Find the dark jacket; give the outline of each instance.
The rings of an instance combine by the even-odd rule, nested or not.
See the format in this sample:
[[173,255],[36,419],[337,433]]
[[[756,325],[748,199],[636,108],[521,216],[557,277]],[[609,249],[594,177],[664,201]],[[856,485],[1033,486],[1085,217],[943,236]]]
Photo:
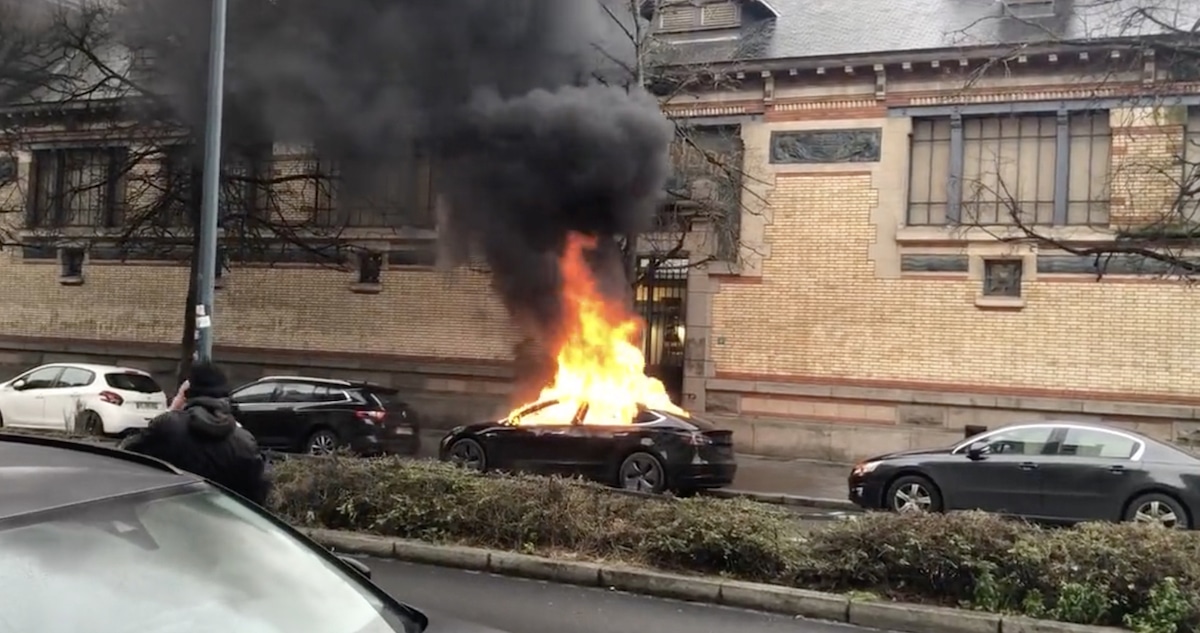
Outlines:
[[151,420],[146,429],[124,442],[122,448],[163,460],[182,470],[207,478],[261,505],[265,505],[270,486],[265,470],[265,464],[254,436],[239,426],[233,416],[228,400],[219,398],[195,397],[187,400],[183,410],[169,411]]

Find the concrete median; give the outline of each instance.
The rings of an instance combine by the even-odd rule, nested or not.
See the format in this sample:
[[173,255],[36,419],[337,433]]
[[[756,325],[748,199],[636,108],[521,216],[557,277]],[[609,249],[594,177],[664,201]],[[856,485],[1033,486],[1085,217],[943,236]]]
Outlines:
[[841,595],[766,584],[673,574],[627,566],[557,559],[459,546],[450,546],[347,532],[315,529],[301,529],[305,534],[337,553],[360,554],[395,559],[415,563],[464,569],[583,586],[601,588],[657,597],[742,608],[906,633],[1116,633],[1117,629],[1004,616],[982,612],[886,601],[862,599]]

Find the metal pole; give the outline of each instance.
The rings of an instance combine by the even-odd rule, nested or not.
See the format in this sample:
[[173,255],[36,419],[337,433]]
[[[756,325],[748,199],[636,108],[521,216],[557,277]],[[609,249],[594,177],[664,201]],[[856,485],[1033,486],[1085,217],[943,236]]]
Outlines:
[[196,307],[197,360],[208,361],[212,358],[213,335],[212,320],[217,260],[217,239],[218,227],[225,50],[227,7],[227,0],[212,0],[212,21],[210,35],[210,47],[202,205],[200,224],[199,252],[193,255],[199,257],[197,303]]

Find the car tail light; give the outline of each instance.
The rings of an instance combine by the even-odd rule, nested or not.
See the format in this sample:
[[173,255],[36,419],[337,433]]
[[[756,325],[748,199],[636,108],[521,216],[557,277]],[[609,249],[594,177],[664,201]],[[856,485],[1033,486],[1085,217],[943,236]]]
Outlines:
[[382,423],[386,415],[386,411],[380,410],[374,411],[356,411],[356,417],[368,424],[372,424]]
[[700,432],[694,432],[687,436],[687,443],[694,446],[702,446],[711,445],[713,442],[711,438]]
[[102,401],[118,406],[123,405],[124,399],[117,393],[110,391],[103,391],[98,395]]

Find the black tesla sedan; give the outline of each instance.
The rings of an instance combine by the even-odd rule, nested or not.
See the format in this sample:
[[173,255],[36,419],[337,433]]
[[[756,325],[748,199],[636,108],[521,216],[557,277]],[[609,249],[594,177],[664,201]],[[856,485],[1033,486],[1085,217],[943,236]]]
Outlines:
[[580,476],[628,490],[659,493],[668,490],[680,494],[723,487],[732,483],[737,469],[731,431],[719,429],[711,423],[694,417],[685,417],[654,409],[642,408],[631,425],[587,424],[588,406],[550,400],[532,404],[515,415],[525,423],[515,423],[509,420],[487,422],[455,428],[440,441],[439,458],[479,471],[497,470],[568,476]]
[[896,452],[866,460],[854,466],[849,479],[849,499],[863,508],[909,512],[979,510],[1056,523],[1075,523],[1087,521],[1137,521],[1185,529],[1195,527],[1200,509],[1200,459],[1173,446],[1130,431],[1077,422],[1041,422],[1007,427],[980,434],[948,448]]

